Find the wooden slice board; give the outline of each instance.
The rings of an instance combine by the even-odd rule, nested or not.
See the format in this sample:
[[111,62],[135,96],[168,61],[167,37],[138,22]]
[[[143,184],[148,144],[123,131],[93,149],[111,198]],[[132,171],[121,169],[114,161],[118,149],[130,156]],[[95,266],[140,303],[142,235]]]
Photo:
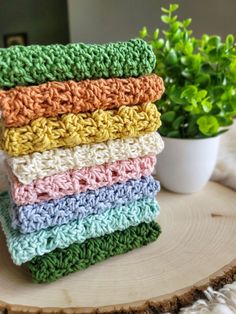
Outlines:
[[27,270],[13,265],[6,249],[4,235],[0,233],[0,301],[0,307],[2,311],[7,308],[9,313],[97,313],[120,313],[123,308],[123,313],[157,313],[161,310],[172,310],[191,301],[195,298],[201,296],[198,291],[202,290],[209,282],[217,285],[235,279],[236,265],[236,193],[215,183],[210,183],[203,191],[192,195],[179,195],[162,190],[158,197],[162,210],[159,220],[162,227],[162,234],[156,242],[148,246],[108,260],[83,271],[70,275],[54,283],[40,285],[32,283]]

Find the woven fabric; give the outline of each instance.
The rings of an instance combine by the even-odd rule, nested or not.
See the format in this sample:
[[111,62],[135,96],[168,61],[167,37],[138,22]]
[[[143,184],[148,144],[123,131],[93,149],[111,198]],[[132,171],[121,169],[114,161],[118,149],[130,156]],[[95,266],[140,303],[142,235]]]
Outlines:
[[14,263],[20,265],[30,260],[36,256],[51,252],[57,248],[65,248],[74,243],[82,243],[88,239],[102,236],[118,230],[124,230],[131,226],[135,226],[143,222],[148,223],[155,219],[159,212],[159,206],[155,199],[147,198],[114,208],[115,209],[110,209],[101,214],[91,215],[83,219],[70,222],[72,223],[65,224],[36,232],[28,234],[22,234],[11,227],[11,221],[8,210],[10,203],[8,192],[0,195],[0,219],[7,241],[8,248]]
[[88,268],[88,267],[115,255],[123,254],[134,249],[139,248],[156,240],[161,232],[160,226],[154,221],[150,223],[142,223],[137,226],[129,228],[123,231],[116,231],[110,234],[100,237],[86,240],[84,243],[80,244],[75,243],[64,249],[57,249],[50,253],[35,258],[27,264],[32,276],[34,282],[40,283],[51,282],[61,278],[71,273]]
[[18,156],[47,150],[60,147],[74,147],[81,144],[98,143],[113,139],[122,138],[137,137],[157,130],[160,125],[160,115],[155,105],[150,103],[138,106],[123,106],[118,109],[108,110],[99,109],[92,113],[68,114],[51,118],[39,118],[31,122],[29,125],[17,128],[5,128],[1,125],[1,145],[3,150],[12,156]]
[[115,77],[137,77],[146,74],[152,73],[156,63],[156,58],[151,46],[144,41],[139,39],[135,39],[125,42],[110,43],[102,45],[96,44],[78,44],[41,46],[37,45],[27,46],[14,46],[7,49],[0,49],[0,88],[5,87],[13,87],[17,85],[27,85],[38,84],[49,81],[64,81],[72,79],[78,81],[85,79],[91,79]]
[[139,200],[145,197],[154,198],[156,193],[159,192],[160,188],[159,182],[152,177],[148,176],[137,180],[130,180],[125,183],[117,183],[111,186],[81,193],[77,195],[67,196],[60,199],[44,202],[37,204],[21,206],[16,206],[11,207],[11,213],[12,227],[18,230],[22,233],[29,233],[54,226],[68,223],[71,221],[84,218],[91,214],[100,214],[109,209],[132,202]]
[[70,170],[77,169],[114,162],[120,160],[126,160],[130,158],[142,157],[146,155],[157,155],[164,149],[164,143],[161,137],[157,132],[153,132],[140,137],[134,138],[121,139],[111,140],[103,143],[95,144],[86,144],[77,146],[74,148],[60,148],[39,153],[37,152],[30,155],[15,157],[7,157],[6,160],[12,171],[19,181],[24,184],[30,184],[33,180],[41,178]]
[[125,182],[131,179],[138,179],[142,177],[151,175],[156,162],[156,158],[153,154],[149,156],[139,157],[132,159],[119,161],[112,163],[107,163],[102,165],[84,168],[77,170],[73,170],[36,180],[34,180],[31,184],[25,185],[20,183],[15,177],[11,175],[11,171],[9,168],[9,179],[11,183],[11,191],[14,202],[18,205],[23,205],[37,203],[47,200],[60,198],[69,195],[76,194],[90,190],[95,190],[101,187],[108,186],[120,182]]
[[18,87],[5,91],[0,91],[0,106],[4,120],[4,124],[9,127],[19,127],[27,124],[32,120],[42,117],[51,117],[61,114],[70,113],[91,112],[97,109],[111,109],[118,108],[123,105],[136,105],[150,102],[154,102],[161,98],[164,91],[163,79],[154,74],[146,76],[142,76],[138,78],[128,77],[130,78],[114,78],[94,80],[87,80],[78,82],[74,81],[56,82],[50,82],[36,86],[22,87]]

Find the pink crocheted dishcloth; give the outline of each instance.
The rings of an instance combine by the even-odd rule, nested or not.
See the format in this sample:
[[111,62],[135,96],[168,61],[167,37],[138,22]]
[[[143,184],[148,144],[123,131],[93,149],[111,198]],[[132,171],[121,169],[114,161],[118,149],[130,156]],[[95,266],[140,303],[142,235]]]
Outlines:
[[148,156],[139,157],[126,160],[118,161],[101,165],[89,167],[85,167],[79,170],[72,170],[35,180],[31,183],[27,185],[21,184],[9,169],[9,179],[11,183],[11,191],[14,202],[18,205],[23,205],[37,203],[52,199],[57,199],[69,195],[76,194],[90,190],[94,190],[106,186],[110,186],[115,183],[128,181],[130,179],[138,179],[144,176],[149,176],[154,169],[156,158],[153,154]]

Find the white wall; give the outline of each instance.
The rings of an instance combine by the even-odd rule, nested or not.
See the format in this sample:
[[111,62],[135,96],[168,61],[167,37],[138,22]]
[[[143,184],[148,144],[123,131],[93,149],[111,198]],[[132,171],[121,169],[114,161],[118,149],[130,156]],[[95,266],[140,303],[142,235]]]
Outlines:
[[120,40],[126,40],[137,36],[141,27],[145,25],[153,30],[157,27],[163,27],[160,21],[160,7],[169,3],[180,3],[181,7],[178,14],[182,18],[192,17],[193,21],[192,26],[195,35],[199,36],[203,33],[216,34],[223,36],[229,33],[236,34],[236,0],[144,0],[68,0],[70,35],[71,42],[94,42],[101,43]]

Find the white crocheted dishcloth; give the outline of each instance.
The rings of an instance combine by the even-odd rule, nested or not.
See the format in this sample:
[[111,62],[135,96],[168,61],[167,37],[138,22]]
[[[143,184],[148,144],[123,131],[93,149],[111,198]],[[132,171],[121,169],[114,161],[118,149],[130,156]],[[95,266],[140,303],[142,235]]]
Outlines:
[[164,143],[160,136],[156,131],[137,138],[120,139],[112,140],[102,143],[84,145],[80,145],[73,148],[61,148],[45,151],[41,153],[37,152],[32,154],[18,157],[7,157],[7,162],[15,175],[22,184],[30,184],[33,180],[46,177],[70,170],[80,169],[84,167],[89,167],[115,161],[124,160],[131,158],[141,157],[152,154],[158,154],[164,149]]

